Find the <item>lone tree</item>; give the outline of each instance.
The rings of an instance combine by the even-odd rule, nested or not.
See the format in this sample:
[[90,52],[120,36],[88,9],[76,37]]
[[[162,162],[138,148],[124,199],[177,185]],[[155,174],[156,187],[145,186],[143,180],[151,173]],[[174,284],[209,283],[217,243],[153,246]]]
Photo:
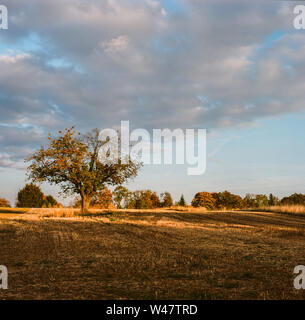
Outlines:
[[44,195],[39,187],[35,185],[32,183],[26,185],[23,189],[19,190],[17,197],[17,201],[16,205],[17,207],[30,208],[40,208],[43,206],[44,200]]
[[36,152],[27,158],[26,161],[30,162],[28,169],[30,180],[40,182],[47,181],[51,184],[55,184],[60,186],[63,194],[76,194],[80,195],[82,212],[87,212],[93,197],[107,185],[119,185],[136,176],[142,164],[129,160],[124,163],[118,153],[116,162],[105,161],[101,161],[99,155],[99,151],[105,142],[99,140],[99,133],[97,129],[85,135],[75,131],[73,126],[71,129],[65,129],[64,132],[59,131],[59,136],[54,138],[49,134],[49,142],[46,148],[42,147]]

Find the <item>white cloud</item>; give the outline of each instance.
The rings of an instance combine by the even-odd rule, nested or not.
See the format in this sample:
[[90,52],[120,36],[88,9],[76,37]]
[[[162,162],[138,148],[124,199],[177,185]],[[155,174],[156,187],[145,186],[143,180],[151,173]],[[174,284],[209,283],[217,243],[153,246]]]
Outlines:
[[14,64],[18,62],[26,59],[31,57],[30,54],[24,53],[20,54],[12,55],[0,55],[0,63],[10,64]]
[[125,35],[122,35],[112,39],[109,41],[105,41],[101,43],[101,47],[108,53],[112,54],[113,53],[118,53],[124,51],[128,48],[129,42],[130,41],[129,37]]
[[[130,120],[133,126],[146,128],[155,127],[202,127],[213,128],[248,125],[257,119],[272,115],[304,110],[305,74],[305,36],[292,30],[291,4],[277,2],[259,3],[239,1],[181,0],[184,10],[183,14],[168,15],[161,2],[137,0],[133,1],[119,0],[98,1],[64,0],[45,1],[37,0],[9,0],[11,19],[9,32],[0,33],[0,42],[9,48],[25,42],[30,33],[35,33],[40,40],[43,50],[32,51],[30,46],[24,54],[0,55],[0,85],[1,89],[0,102],[1,121],[11,124],[27,122],[40,127],[45,131],[53,130],[75,124],[81,129],[118,125],[121,120]],[[56,68],[47,63],[53,59],[68,61],[73,66],[80,67],[84,72],[76,72],[74,67]],[[266,46],[266,38],[279,29],[287,32],[270,46]],[[208,97],[207,101],[198,100],[198,95]]]

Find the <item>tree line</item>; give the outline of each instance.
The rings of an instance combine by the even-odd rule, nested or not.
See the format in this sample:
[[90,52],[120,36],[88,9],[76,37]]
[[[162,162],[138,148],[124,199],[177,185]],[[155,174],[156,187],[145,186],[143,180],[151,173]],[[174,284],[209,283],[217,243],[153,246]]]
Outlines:
[[272,194],[268,196],[264,194],[252,194],[248,193],[243,199],[241,196],[233,194],[227,191],[222,192],[212,192],[214,193],[206,192],[200,192],[196,194],[192,202],[192,207],[204,207],[210,210],[219,209],[241,209],[260,208],[264,208],[269,206],[288,205],[300,205],[305,206],[305,194],[295,193],[289,196],[280,199]]
[[212,192],[214,193],[206,192],[200,192],[196,194],[192,202],[192,207],[204,207],[210,210],[219,209],[219,210],[226,209],[231,209],[254,208],[260,208],[279,204],[279,199],[271,194],[270,193],[269,199],[266,195],[260,194],[256,195],[252,194],[247,194],[243,199],[241,196],[233,194],[228,191],[222,192]]
[[170,193],[168,192],[161,193],[160,197],[157,193],[150,190],[143,190],[131,191],[123,186],[119,186],[114,189],[113,196],[113,200],[117,208],[136,209],[149,209],[165,207],[170,207],[174,205],[172,197]]
[[[157,193],[150,190],[143,190],[131,191],[123,186],[117,186],[112,193],[108,187],[106,187],[95,194],[92,198],[89,205],[90,208],[96,208],[107,209],[115,207],[121,209],[150,209],[155,208],[170,207],[174,205],[171,194],[168,192],[161,193],[160,197]],[[50,195],[44,195],[39,186],[30,183],[25,185],[18,193],[16,203],[16,207],[31,208],[58,208],[63,206],[59,202]],[[81,208],[81,197],[77,197],[70,203],[70,207]],[[3,198],[0,198],[0,207],[10,207],[10,202]],[[182,194],[180,201],[175,205],[186,205],[183,195]]]
[[[132,191],[122,185],[116,187],[113,191],[106,187],[95,194],[92,198],[89,205],[90,208],[103,209],[115,208],[122,209],[152,209],[178,206],[183,207],[187,207],[191,206],[197,208],[201,207],[210,210],[241,209],[264,208],[269,206],[284,205],[301,205],[305,206],[305,195],[296,193],[280,199],[272,194],[268,196],[264,194],[247,194],[244,198],[228,191],[218,192],[197,192],[190,205],[186,203],[183,193],[178,201],[174,202],[170,193],[166,191],[158,195],[157,192],[149,190],[140,190]],[[63,206],[51,195],[44,195],[39,186],[29,183],[19,191],[17,196],[16,207],[33,208],[59,208]],[[81,208],[81,198],[77,197],[71,202],[70,207]],[[0,207],[10,207],[10,202],[3,198],[0,198]]]

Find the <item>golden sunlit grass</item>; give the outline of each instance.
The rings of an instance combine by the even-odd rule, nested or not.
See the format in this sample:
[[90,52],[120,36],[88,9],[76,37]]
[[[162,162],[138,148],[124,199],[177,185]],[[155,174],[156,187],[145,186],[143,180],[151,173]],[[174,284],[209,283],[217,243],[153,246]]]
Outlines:
[[68,208],[38,208],[28,209],[27,212],[29,214],[35,214],[42,218],[61,217],[70,217],[85,216],[92,217],[101,215],[117,213],[139,213],[144,212],[142,213],[149,212],[156,213],[179,212],[199,212],[203,213],[208,211],[204,208],[182,207],[176,206],[167,208],[145,209],[117,209],[113,208],[109,209],[95,209],[93,208],[89,209],[88,213],[84,214],[81,213],[80,209]]
[[269,212],[212,212],[201,210],[189,211],[168,209],[156,210],[90,210],[90,214],[81,215],[78,209],[32,209],[23,215],[16,214],[10,218],[0,220],[0,232],[1,264],[7,265],[9,272],[9,290],[0,292],[0,299],[194,299],[305,299],[304,290],[295,290],[293,286],[293,270],[296,265],[305,264],[304,248],[305,238],[305,219],[300,216]]
[[77,215],[78,215],[80,210],[71,208],[33,208],[28,211],[29,214],[33,214],[37,215],[42,218],[57,217],[73,217]]
[[284,213],[288,214],[305,215],[305,206],[299,205],[284,205],[280,206],[273,206],[266,209],[267,210],[273,212]]

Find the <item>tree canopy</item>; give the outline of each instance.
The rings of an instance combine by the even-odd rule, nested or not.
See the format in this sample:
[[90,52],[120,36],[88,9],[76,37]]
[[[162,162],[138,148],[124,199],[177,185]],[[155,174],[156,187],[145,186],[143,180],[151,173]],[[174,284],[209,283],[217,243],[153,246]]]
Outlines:
[[184,195],[182,194],[178,203],[179,206],[184,206],[182,207],[186,206],[186,202],[184,198]]
[[166,191],[167,192],[162,193],[161,196],[161,206],[164,207],[169,207],[173,206],[173,201],[172,197],[170,193]]
[[285,197],[281,200],[281,204],[286,205],[305,205],[305,195],[303,194],[301,194],[295,193],[287,197]]
[[29,208],[40,208],[43,206],[44,200],[44,195],[41,190],[40,187],[37,186],[32,183],[28,184],[26,184],[24,188],[18,191],[17,200],[16,206],[18,207]]
[[118,186],[114,189],[113,194],[113,198],[114,202],[118,209],[120,209],[123,207],[123,203],[121,202],[124,202],[124,206],[126,205],[128,194],[129,196],[129,191],[126,187],[122,186]]
[[48,196],[44,196],[43,205],[43,207],[50,208],[55,208],[62,207],[62,205],[58,202],[57,201],[53,196],[49,195]]
[[208,192],[197,192],[192,202],[192,206],[195,207],[204,207],[209,210],[214,209],[216,201],[212,194]]
[[4,199],[5,198],[0,198],[0,207],[11,207],[11,206],[8,200]]
[[105,142],[99,140],[99,133],[97,129],[85,135],[75,131],[73,126],[72,128],[59,131],[59,135],[54,138],[49,134],[47,146],[41,148],[26,159],[30,164],[28,167],[29,178],[34,182],[41,182],[46,181],[52,184],[59,185],[64,195],[77,194],[81,197],[82,203],[82,211],[86,212],[91,201],[98,191],[103,190],[106,185],[119,185],[136,176],[142,164],[130,160],[124,164],[119,156],[117,162],[104,161],[100,159],[99,154],[100,149]]

